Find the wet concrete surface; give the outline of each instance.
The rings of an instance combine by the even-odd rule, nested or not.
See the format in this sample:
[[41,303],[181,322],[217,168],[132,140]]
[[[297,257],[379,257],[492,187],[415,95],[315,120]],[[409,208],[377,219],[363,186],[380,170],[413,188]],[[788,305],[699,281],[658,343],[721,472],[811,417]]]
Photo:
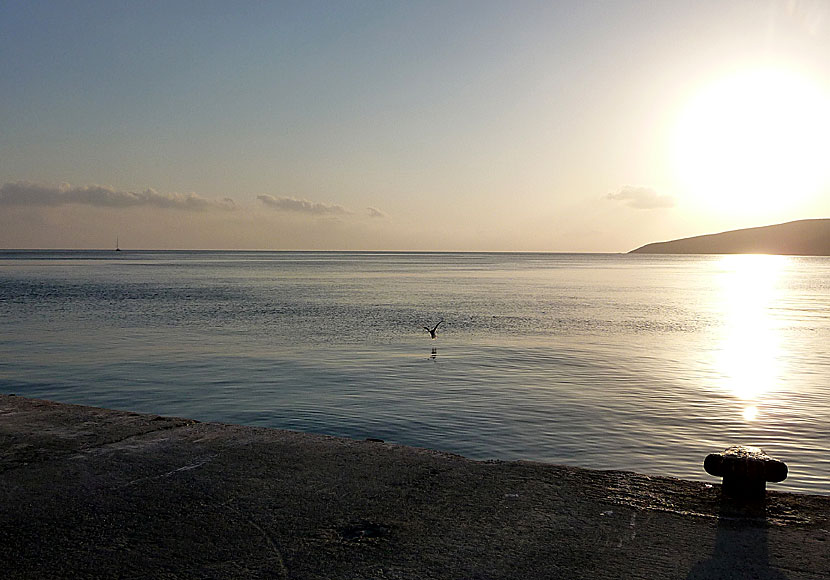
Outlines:
[[359,441],[271,429],[209,423],[108,410],[0,395],[0,574],[4,578],[157,578],[484,579],[507,578],[830,578],[830,497],[769,492],[764,503],[742,506],[721,501],[719,485],[619,472],[596,471],[529,462],[477,462],[455,455],[373,441]]

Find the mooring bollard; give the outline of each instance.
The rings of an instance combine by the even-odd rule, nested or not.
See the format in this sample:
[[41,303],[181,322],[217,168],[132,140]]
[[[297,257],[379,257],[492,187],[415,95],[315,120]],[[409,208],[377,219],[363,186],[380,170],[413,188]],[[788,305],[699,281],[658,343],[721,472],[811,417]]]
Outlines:
[[722,491],[725,496],[735,499],[757,499],[765,497],[766,482],[780,482],[787,478],[788,469],[785,463],[771,457],[758,447],[742,446],[731,446],[721,453],[714,453],[707,456],[704,462],[704,468],[707,473],[723,478]]

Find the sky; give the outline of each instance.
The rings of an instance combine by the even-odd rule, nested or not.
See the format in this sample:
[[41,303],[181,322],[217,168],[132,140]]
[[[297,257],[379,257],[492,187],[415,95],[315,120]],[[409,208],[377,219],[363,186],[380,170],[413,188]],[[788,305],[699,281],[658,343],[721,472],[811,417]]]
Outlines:
[[178,249],[624,252],[649,242],[830,215],[830,4],[823,1],[481,1],[118,2],[0,1],[0,248],[114,248]]

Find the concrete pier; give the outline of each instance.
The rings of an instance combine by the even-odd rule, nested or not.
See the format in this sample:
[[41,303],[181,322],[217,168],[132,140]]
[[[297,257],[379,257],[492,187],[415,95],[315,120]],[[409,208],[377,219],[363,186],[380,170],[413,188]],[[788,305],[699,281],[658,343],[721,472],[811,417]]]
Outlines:
[[381,443],[129,413],[0,395],[0,576],[5,579],[100,578],[497,579],[594,578],[830,578],[830,497],[768,492],[764,504],[748,511],[721,502],[720,485],[618,472],[605,472],[526,462],[477,462],[452,454]]

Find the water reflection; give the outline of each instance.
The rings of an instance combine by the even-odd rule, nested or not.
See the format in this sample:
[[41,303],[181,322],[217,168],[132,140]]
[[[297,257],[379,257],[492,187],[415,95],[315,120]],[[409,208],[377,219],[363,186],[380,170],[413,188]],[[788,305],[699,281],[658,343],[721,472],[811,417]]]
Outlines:
[[758,407],[755,405],[751,405],[744,408],[742,415],[744,419],[748,422],[754,421],[758,417],[759,411]]
[[789,258],[785,256],[765,255],[729,255],[722,258],[721,295],[721,308],[724,324],[716,355],[715,366],[723,387],[741,401],[744,407],[742,414],[745,421],[753,421],[760,418],[764,395],[776,389],[785,373],[786,353],[775,311],[777,302],[782,298],[782,284]]

